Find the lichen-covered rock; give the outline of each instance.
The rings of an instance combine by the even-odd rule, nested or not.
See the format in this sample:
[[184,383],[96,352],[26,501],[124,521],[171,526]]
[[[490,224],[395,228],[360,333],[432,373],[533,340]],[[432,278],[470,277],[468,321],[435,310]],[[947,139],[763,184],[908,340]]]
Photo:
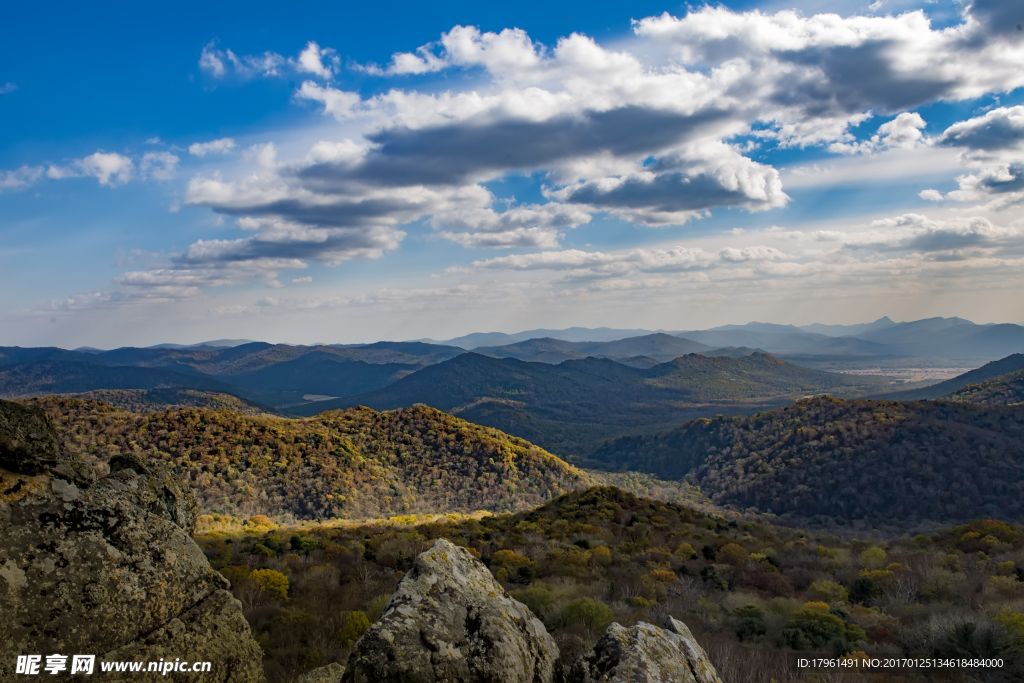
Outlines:
[[557,646],[540,621],[522,604],[511,598],[493,578],[487,568],[467,551],[440,538],[432,547],[418,556],[413,567],[402,580],[380,619],[362,636],[350,658],[343,679],[345,683],[546,683],[552,680],[554,663],[558,656]]
[[669,616],[663,629],[643,622],[627,629],[615,622],[609,627],[592,652],[577,659],[568,676],[569,683],[722,683],[716,671],[686,625]]
[[[98,661],[181,659],[212,662],[210,673],[189,675],[195,681],[264,681],[261,650],[251,635],[238,602],[227,592],[228,582],[212,568],[188,532],[195,524],[196,501],[165,466],[149,463],[139,456],[115,459],[110,476],[97,480],[89,465],[63,454],[48,423],[8,402],[0,400],[0,442],[14,445],[0,470],[0,615],[0,681],[13,680],[16,657],[21,654],[96,654]],[[42,444],[43,454],[32,455],[33,444]]]
[[296,678],[295,683],[340,683],[345,669],[345,667],[333,662],[331,664],[312,670]]
[[48,417],[41,409],[26,407],[16,403],[0,400],[0,467],[15,472],[33,475],[52,472],[79,485],[89,486],[96,478],[94,471],[79,459],[66,456],[62,451],[59,439]]

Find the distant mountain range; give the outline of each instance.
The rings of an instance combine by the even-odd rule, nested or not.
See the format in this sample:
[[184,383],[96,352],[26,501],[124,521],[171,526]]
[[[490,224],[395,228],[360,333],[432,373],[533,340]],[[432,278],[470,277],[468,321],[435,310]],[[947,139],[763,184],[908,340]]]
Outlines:
[[724,413],[749,412],[782,405],[804,395],[828,392],[843,395],[862,395],[891,385],[887,378],[829,373],[797,366],[760,352],[736,358],[692,354],[646,368],[630,367],[608,359],[590,358],[566,361],[557,365],[527,362],[512,358],[498,359],[471,352],[423,369],[377,391],[295,408],[297,414],[311,415],[330,409],[364,405],[377,410],[389,410],[422,403],[527,439],[562,457],[580,457],[614,435],[662,429],[700,417]]
[[[525,357],[517,348],[521,342],[546,340],[569,342],[610,342],[652,335],[679,337],[704,346],[703,352],[739,347],[762,350],[795,362],[824,368],[840,363],[850,366],[883,362],[927,366],[957,364],[976,365],[1024,351],[1024,326],[1012,324],[977,325],[962,318],[933,318],[909,322],[895,322],[885,317],[870,323],[855,325],[833,325],[813,324],[800,327],[756,322],[739,325],[727,325],[705,330],[659,331],[604,328],[592,330],[581,328],[531,330],[514,334],[494,333],[476,333],[438,343],[503,357]],[[560,350],[555,349],[552,355],[535,354],[538,362],[558,362]],[[571,352],[615,357],[621,354],[600,351],[593,353],[574,348]]]
[[[1024,327],[1016,325],[978,325],[959,318],[940,318],[898,323],[885,317],[870,324],[793,326],[756,323],[680,332],[604,328],[526,331],[515,335],[477,334],[438,344],[419,341],[303,346],[224,339],[191,346],[167,344],[146,348],[124,347],[115,350],[0,347],[0,397],[177,389],[190,406],[198,400],[190,391],[230,395],[248,402],[251,411],[273,411],[287,415],[311,415],[330,408],[363,404],[382,410],[424,403],[528,439],[562,456],[581,456],[595,449],[604,439],[674,427],[695,417],[747,413],[771,408],[806,395],[833,393],[845,396],[889,396],[901,386],[886,377],[821,372],[858,367],[977,367],[1001,357],[997,366],[982,368],[931,388],[907,387],[893,399],[935,398],[1014,369],[1024,369]],[[126,406],[164,405],[166,391],[160,399],[138,394],[124,399]],[[471,353],[464,348],[484,341]]]

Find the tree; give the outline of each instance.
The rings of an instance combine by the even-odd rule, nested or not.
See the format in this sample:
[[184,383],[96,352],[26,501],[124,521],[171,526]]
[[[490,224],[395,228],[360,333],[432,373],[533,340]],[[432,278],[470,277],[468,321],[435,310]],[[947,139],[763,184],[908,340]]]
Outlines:
[[288,578],[282,573],[272,569],[259,569],[250,573],[247,580],[254,586],[274,600],[286,600],[288,595],[289,583]]

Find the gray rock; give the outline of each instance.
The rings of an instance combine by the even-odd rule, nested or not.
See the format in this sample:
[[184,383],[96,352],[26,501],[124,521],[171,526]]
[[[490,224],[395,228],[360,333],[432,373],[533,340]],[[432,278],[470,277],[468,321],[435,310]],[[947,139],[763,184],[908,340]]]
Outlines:
[[380,619],[363,635],[352,653],[342,681],[349,683],[550,683],[558,653],[557,646],[540,621],[522,604],[512,599],[494,579],[486,567],[467,551],[440,538],[432,547],[418,556],[413,567],[402,580]]
[[48,417],[41,409],[26,407],[16,403],[0,400],[0,467],[18,473],[33,475],[51,472],[85,487],[96,481],[96,473],[79,459],[67,456],[63,453],[59,439]]
[[[5,401],[0,401],[0,442],[18,457],[5,457],[0,472],[0,615],[0,681],[15,680],[14,666],[17,654],[96,654],[99,661],[186,659],[212,662],[211,673],[189,676],[194,681],[263,681],[262,651],[253,639],[238,602],[226,590],[229,582],[213,570],[189,532],[195,525],[196,501],[166,467],[134,455],[114,460],[111,475],[97,481],[90,466],[61,452],[49,422]],[[31,451],[35,444],[44,449],[40,455]]]
[[295,679],[295,683],[339,683],[346,668],[334,662],[324,666],[313,670],[301,675]]
[[568,675],[568,683],[595,683],[599,681],[613,683],[723,683],[704,652],[684,623],[668,616],[664,628],[641,622],[628,629],[614,622],[609,627],[592,652],[577,659]]

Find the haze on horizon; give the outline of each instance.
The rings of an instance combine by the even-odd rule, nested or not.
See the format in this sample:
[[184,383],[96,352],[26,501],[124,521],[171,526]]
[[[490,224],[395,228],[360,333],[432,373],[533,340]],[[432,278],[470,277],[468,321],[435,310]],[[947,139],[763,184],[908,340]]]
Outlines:
[[1016,0],[844,2],[737,2],[686,9],[675,3],[517,3],[513,8],[410,3],[286,13],[271,3],[180,4],[171,16],[113,3],[102,12],[18,6],[0,33],[0,235],[0,345],[108,347],[237,338],[299,343],[451,338],[470,333],[578,326],[680,330],[749,322],[844,324],[957,316],[979,323],[1024,321],[1024,5]]

